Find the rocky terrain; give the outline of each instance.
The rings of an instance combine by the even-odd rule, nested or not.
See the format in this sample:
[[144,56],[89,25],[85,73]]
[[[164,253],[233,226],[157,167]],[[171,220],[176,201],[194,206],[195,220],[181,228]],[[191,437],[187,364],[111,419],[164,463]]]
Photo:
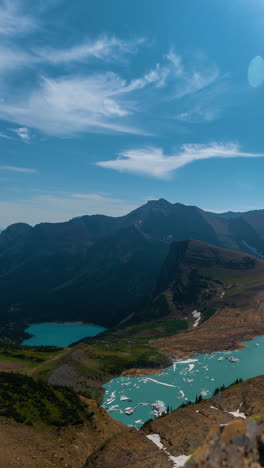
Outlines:
[[50,468],[54,467],[59,468],[83,468],[86,458],[91,454],[105,442],[111,436],[116,435],[123,431],[123,425],[109,417],[103,409],[99,409],[95,402],[87,399],[87,403],[94,414],[91,424],[63,429],[61,428],[52,428],[48,426],[32,427],[21,424],[16,422],[10,418],[0,417],[0,442],[1,446],[0,455],[0,466],[8,468]]
[[219,467],[240,468],[261,468],[264,464],[264,426],[263,422],[237,420],[224,427],[220,428],[217,432],[211,431],[206,441],[201,448],[196,451],[191,461],[186,463],[186,468],[215,468]]
[[[145,467],[158,466],[162,468],[181,466],[180,461],[185,460],[195,454],[197,449],[202,446],[209,433],[218,434],[220,430],[223,435],[231,434],[233,429],[229,429],[229,423],[233,421],[238,424],[230,427],[243,427],[243,431],[246,432],[246,425],[260,421],[264,418],[263,406],[264,400],[264,375],[241,383],[234,385],[210,398],[199,403],[178,409],[167,415],[145,424],[141,430],[137,432],[136,441],[128,433],[125,443],[124,438],[115,437],[88,458],[86,468],[120,467],[127,466]],[[220,466],[235,467],[232,463],[232,449],[227,456],[227,464],[217,464],[212,455],[212,464],[204,464],[203,456],[207,456],[208,452],[204,447],[201,454],[197,455],[198,464],[192,462],[190,466],[217,468]],[[149,450],[143,455],[139,438],[143,442],[146,438],[153,443],[153,448],[158,447],[162,455],[167,455],[165,460],[163,456],[155,466],[156,453]],[[252,433],[255,438],[255,448],[257,445],[254,428]],[[243,446],[245,439],[241,439],[239,443]],[[210,452],[214,453],[210,442]],[[230,441],[226,440],[227,446]],[[225,453],[224,448],[221,456]],[[244,466],[255,466],[249,464]],[[131,429],[131,434],[135,433]]]

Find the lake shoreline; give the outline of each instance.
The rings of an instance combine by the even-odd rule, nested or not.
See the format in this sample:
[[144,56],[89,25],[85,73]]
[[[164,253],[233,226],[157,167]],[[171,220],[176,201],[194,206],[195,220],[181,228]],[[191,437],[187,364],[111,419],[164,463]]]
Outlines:
[[26,339],[22,343],[23,346],[48,346],[67,347],[85,338],[93,337],[105,331],[105,327],[89,323],[84,323],[79,321],[71,322],[60,322],[56,321],[52,322],[38,322],[32,323],[23,331],[31,337]]
[[[184,359],[193,358],[199,354],[214,354],[218,352],[222,352],[237,351],[246,348],[245,342],[250,342],[256,339],[256,338],[264,336],[264,331],[260,334],[252,334],[251,336],[247,336],[244,342],[237,342],[230,346],[226,348],[220,347],[216,345],[209,349],[208,349],[203,353],[199,350],[188,351],[184,350],[177,350],[176,354],[170,352],[166,352],[160,347],[156,347],[153,339],[149,344],[157,349],[171,360],[172,362],[178,360]],[[140,377],[146,375],[159,375],[166,370],[169,366],[160,369],[154,368],[134,368],[128,369],[122,372],[119,376],[130,377]]]
[[[209,353],[198,353],[186,359],[182,358],[174,360],[173,365],[156,373],[158,378],[153,378],[153,373],[146,374],[138,373],[138,369],[132,369],[131,375],[127,372],[119,377],[113,379],[104,385],[105,390],[103,406],[109,412],[111,416],[127,425],[133,425],[138,430],[145,421],[153,417],[152,410],[156,403],[176,410],[184,403],[194,400],[201,395],[203,399],[210,398],[216,389],[223,385],[227,386],[240,379],[247,380],[264,374],[264,364],[262,360],[262,354],[264,347],[264,334],[242,343],[239,349],[222,350]],[[131,407],[136,416],[132,416],[125,411]]]

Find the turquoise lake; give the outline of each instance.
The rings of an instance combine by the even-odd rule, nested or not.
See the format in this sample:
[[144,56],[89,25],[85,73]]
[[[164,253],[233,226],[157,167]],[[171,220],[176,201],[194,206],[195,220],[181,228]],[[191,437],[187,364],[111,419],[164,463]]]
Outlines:
[[[212,396],[215,388],[224,385],[228,386],[239,378],[246,379],[264,374],[264,336],[245,343],[246,348],[234,351],[219,352],[212,354],[199,354],[189,359],[183,359],[174,361],[173,365],[157,375],[147,375],[143,377],[121,377],[113,379],[104,385],[105,391],[103,406],[110,413],[112,417],[128,425],[134,426],[138,429],[149,419],[154,417],[152,406],[156,401],[163,402],[166,407],[178,408],[181,404],[189,400],[194,401],[197,395],[206,398]],[[124,413],[128,408],[132,408],[132,414],[128,415]],[[239,362],[230,362],[227,358],[237,358]]]
[[64,347],[68,346],[73,343],[86,337],[92,337],[106,330],[100,326],[87,324],[77,323],[70,323],[43,323],[33,324],[24,331],[34,336],[24,340],[22,344],[30,346],[53,346]]

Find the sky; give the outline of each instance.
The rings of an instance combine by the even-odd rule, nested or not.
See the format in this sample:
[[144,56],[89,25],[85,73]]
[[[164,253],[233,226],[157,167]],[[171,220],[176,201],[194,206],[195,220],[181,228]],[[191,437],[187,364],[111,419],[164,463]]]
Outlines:
[[244,211],[264,208],[263,194],[264,154],[264,0],[77,0],[0,0],[0,228],[16,222],[36,223],[65,221],[76,216],[99,213],[115,216],[123,215],[151,199],[164,198],[173,203],[177,202],[196,206],[209,211]]

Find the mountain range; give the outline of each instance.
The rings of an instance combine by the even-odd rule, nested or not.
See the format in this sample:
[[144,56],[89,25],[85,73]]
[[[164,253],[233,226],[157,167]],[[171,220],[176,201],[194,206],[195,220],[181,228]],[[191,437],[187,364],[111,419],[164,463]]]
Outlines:
[[157,284],[161,269],[173,241],[198,240],[215,246],[264,257],[264,210],[236,213],[230,212],[219,214],[204,211],[194,206],[187,206],[177,203],[173,204],[163,199],[148,202],[125,216],[115,218],[102,215],[82,216],[63,223],[41,223],[34,227],[23,223],[13,224],[0,233],[0,285],[1,293],[0,304],[2,317],[15,320],[22,315],[27,321],[53,319],[94,321],[109,326],[116,324],[139,309],[143,310]]

